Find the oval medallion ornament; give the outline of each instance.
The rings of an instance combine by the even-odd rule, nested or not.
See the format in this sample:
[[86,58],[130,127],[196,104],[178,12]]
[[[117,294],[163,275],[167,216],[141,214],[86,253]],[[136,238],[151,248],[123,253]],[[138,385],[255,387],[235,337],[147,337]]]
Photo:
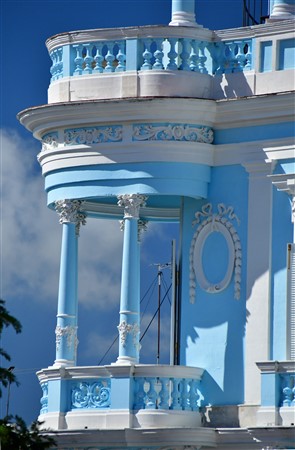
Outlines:
[[[199,224],[191,242],[190,255],[190,302],[194,304],[197,284],[203,290],[209,293],[218,293],[226,289],[234,276],[234,299],[240,299],[241,270],[241,259],[242,257],[240,240],[237,232],[232,224],[231,220],[236,220],[239,225],[239,219],[233,211],[233,207],[227,207],[223,204],[218,204],[218,213],[212,213],[212,204],[206,204],[195,215],[196,219],[192,225]],[[204,247],[210,235],[217,232],[221,234],[225,240],[228,254],[226,271],[224,277],[216,282],[211,281],[206,276],[204,270],[203,259]],[[218,254],[218,248],[216,248],[216,254]]]

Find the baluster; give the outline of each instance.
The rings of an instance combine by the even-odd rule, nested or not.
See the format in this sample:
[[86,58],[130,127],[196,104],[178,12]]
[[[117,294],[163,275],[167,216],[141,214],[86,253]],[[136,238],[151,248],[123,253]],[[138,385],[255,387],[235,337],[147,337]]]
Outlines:
[[188,381],[185,379],[183,379],[180,385],[181,385],[181,405],[183,410],[188,410],[189,408],[188,399],[189,401],[188,385]]
[[232,73],[234,64],[233,44],[234,43],[225,43],[225,62],[224,73]]
[[145,380],[149,383],[149,388],[146,394],[147,398],[146,409],[157,409],[157,398],[158,396],[156,390],[155,392],[155,388],[156,378],[150,378]]
[[157,70],[161,70],[164,68],[162,62],[163,57],[164,55],[162,51],[162,44],[163,40],[161,39],[155,39],[154,41],[156,45],[156,49],[153,55],[155,59],[155,63],[153,64],[152,69]]
[[189,67],[188,61],[190,54],[190,41],[187,39],[181,39],[182,50],[180,55],[182,62],[179,68],[181,70],[189,71],[190,69],[190,65]]
[[96,49],[96,53],[94,57],[95,65],[93,72],[98,73],[102,73],[103,71],[103,66],[102,66],[104,58],[102,54],[102,50],[103,44],[101,43],[96,43],[95,45]]
[[244,70],[245,63],[246,57],[244,51],[245,43],[242,41],[237,41],[238,51],[236,55],[237,66],[235,67],[234,72],[240,72]]
[[60,64],[60,75],[62,79],[63,76],[63,48],[62,46],[59,50]]
[[162,378],[160,379],[161,385],[161,390],[159,394],[160,400],[160,408],[163,409],[169,409],[169,386],[169,379],[167,378]]
[[74,75],[81,75],[83,71],[83,64],[84,60],[82,56],[82,53],[83,47],[80,43],[79,45],[75,45],[73,46],[76,50],[76,57],[74,60],[75,66]]
[[191,70],[196,72],[200,72],[199,65],[198,67],[199,61],[199,42],[193,39],[191,42],[191,46],[192,50],[189,58],[190,62],[190,68]]
[[83,70],[83,74],[91,74],[92,72],[92,64],[94,59],[92,56],[93,43],[88,43],[83,46],[86,48],[86,54],[84,60],[85,66]]
[[168,54],[169,62],[167,65],[167,69],[170,70],[176,70],[178,69],[178,65],[176,64],[175,60],[178,55],[178,54],[175,49],[176,45],[176,44],[178,41],[178,39],[174,38],[170,38],[168,39],[170,46],[170,50]]
[[134,409],[137,410],[141,409],[145,409],[145,400],[146,394],[144,389],[144,385],[145,381],[144,378],[140,377],[136,378],[135,379],[135,396]]
[[144,47],[145,49],[142,55],[143,57],[144,62],[141,67],[140,69],[143,70],[152,70],[152,66],[151,62],[152,54],[150,50],[151,44],[151,40],[149,39],[147,39],[143,41]]
[[245,56],[246,63],[245,68],[247,70],[251,70],[252,68],[252,58],[251,47],[251,43],[252,41],[248,40],[250,41],[246,41],[247,48],[247,52]]
[[117,42],[118,48],[118,52],[116,56],[116,58],[118,62],[118,64],[115,70],[117,72],[122,72],[126,70],[126,66],[125,61],[126,63],[125,46],[125,42]]
[[283,406],[290,406],[292,401],[292,389],[289,387],[285,387],[283,390]]
[[172,378],[174,379],[171,379],[173,384],[173,388],[171,396],[172,402],[170,409],[175,410],[179,410],[181,409],[180,402],[180,380],[176,378]]
[[223,74],[224,68],[224,60],[225,44],[222,42],[218,42],[220,43],[216,43],[215,48],[215,68],[216,66],[214,73],[217,75]]
[[51,52],[50,55],[52,61],[52,65],[50,69],[50,74],[51,72],[52,77],[51,81],[55,81],[56,77],[56,52],[55,50]]
[[207,58],[205,54],[205,45],[207,45],[203,42],[200,42],[199,45],[199,72],[207,75],[208,71],[205,65]]
[[189,404],[192,411],[194,411],[198,410],[198,405],[197,403],[199,395],[198,396],[197,387],[197,383],[196,381],[192,379],[193,380],[189,381]]
[[[107,53],[105,57],[106,62],[107,62],[104,72],[114,72],[114,68],[113,63],[115,59],[113,52],[114,43],[112,41],[105,45],[107,45]],[[112,49],[112,52],[109,50]]]

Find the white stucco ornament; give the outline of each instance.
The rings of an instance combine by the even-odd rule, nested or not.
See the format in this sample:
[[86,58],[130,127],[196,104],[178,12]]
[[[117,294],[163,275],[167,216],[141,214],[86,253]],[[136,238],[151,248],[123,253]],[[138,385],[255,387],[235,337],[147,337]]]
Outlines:
[[[234,275],[234,299],[240,299],[240,293],[242,256],[240,239],[237,232],[232,223],[233,220],[237,220],[238,226],[240,222],[232,206],[227,207],[221,203],[217,206],[218,213],[213,213],[213,209],[212,204],[208,203],[202,207],[202,210],[195,213],[195,219],[192,226],[199,224],[195,232],[191,243],[189,261],[190,265],[189,292],[190,302],[194,304],[196,293],[196,288],[197,284],[203,290],[209,293],[213,294],[221,292],[227,288]],[[228,262],[226,271],[224,277],[218,282],[213,283],[208,280],[205,275],[203,265],[203,250],[207,239],[211,234],[216,232],[220,233],[225,240],[228,251]]]

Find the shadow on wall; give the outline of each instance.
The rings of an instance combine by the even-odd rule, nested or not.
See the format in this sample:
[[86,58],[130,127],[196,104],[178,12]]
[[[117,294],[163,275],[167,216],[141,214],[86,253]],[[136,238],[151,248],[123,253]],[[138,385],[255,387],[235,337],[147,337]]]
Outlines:
[[250,73],[246,77],[244,72],[235,72],[237,73],[232,73],[217,75],[214,76],[213,81],[213,99],[225,99],[242,97],[246,97],[254,95],[254,82],[255,74]]
[[243,402],[244,379],[243,340],[245,333],[246,315],[245,304],[234,299],[227,294],[221,297],[221,294],[215,295],[206,294],[196,298],[196,302],[194,306],[194,323],[191,329],[188,339],[187,351],[188,365],[193,365],[192,362],[198,360],[197,366],[201,367],[205,369],[201,384],[201,391],[204,398],[204,403],[200,406],[211,405],[223,405],[238,404]]

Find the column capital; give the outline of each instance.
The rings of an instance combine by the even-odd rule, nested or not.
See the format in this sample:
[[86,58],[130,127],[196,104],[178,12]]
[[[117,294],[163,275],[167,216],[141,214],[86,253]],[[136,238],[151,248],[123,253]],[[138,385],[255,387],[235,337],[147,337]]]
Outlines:
[[140,207],[144,207],[146,203],[146,201],[148,197],[143,195],[137,194],[123,194],[125,195],[120,195],[116,198],[118,198],[118,206],[120,206],[124,207],[124,219],[128,218],[133,219],[139,219],[139,211]]
[[60,217],[59,222],[61,224],[67,223],[71,223],[75,224],[76,228],[76,235],[79,236],[80,226],[86,224],[86,214],[81,212],[80,209],[83,202],[79,200],[74,200],[64,199],[55,202],[55,209],[57,213],[58,213]]

